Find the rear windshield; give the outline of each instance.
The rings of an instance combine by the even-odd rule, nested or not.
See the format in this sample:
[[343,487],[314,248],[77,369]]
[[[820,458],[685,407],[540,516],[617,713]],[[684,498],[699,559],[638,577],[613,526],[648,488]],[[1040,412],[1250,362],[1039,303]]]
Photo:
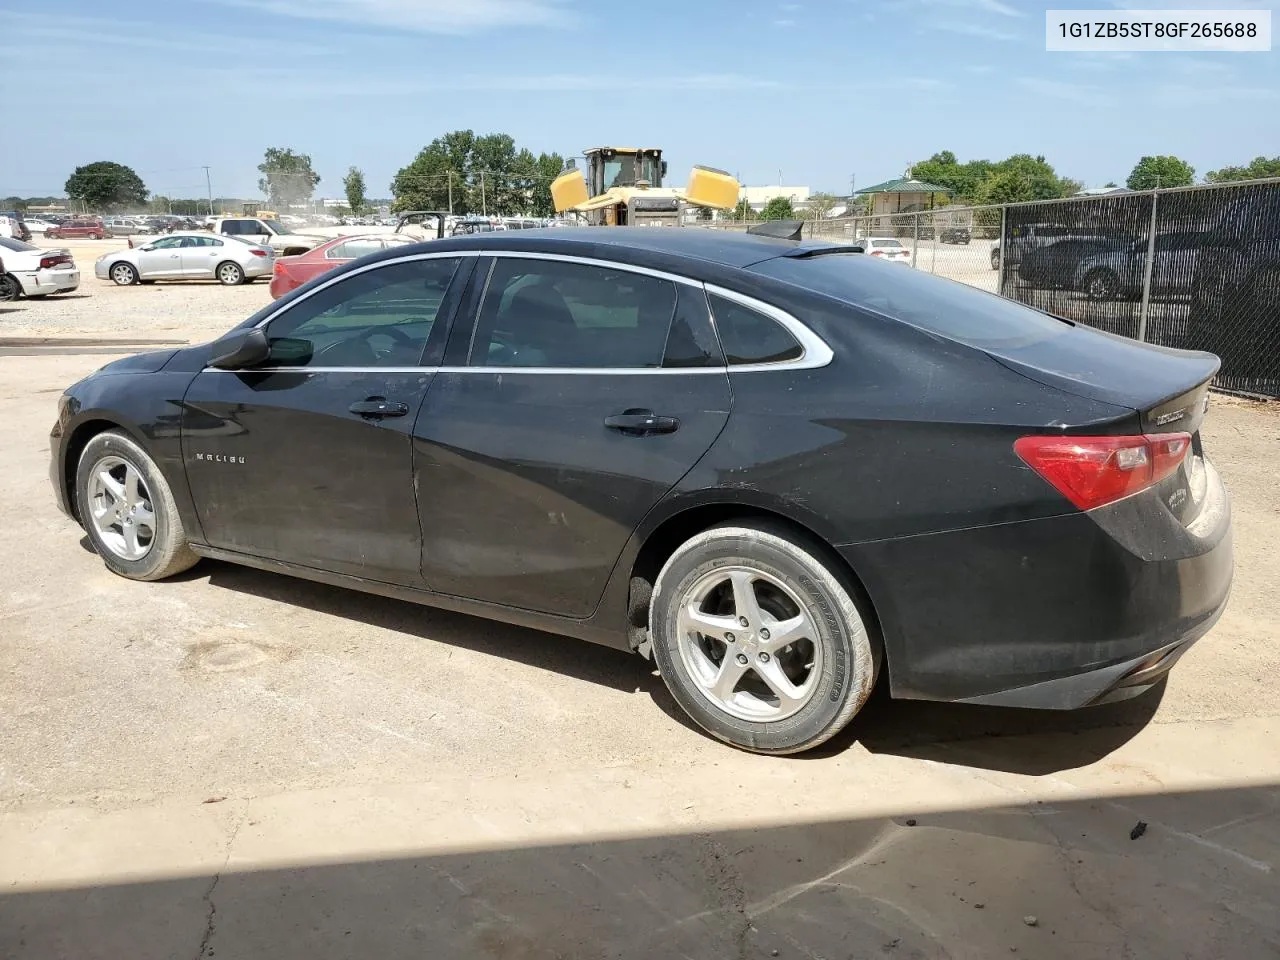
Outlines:
[[1065,333],[1068,324],[1040,311],[961,283],[944,279],[916,270],[877,262],[865,254],[830,254],[805,258],[779,257],[756,264],[751,269],[758,273],[821,293],[980,349],[1027,346]]
[[903,246],[900,241],[893,239],[888,239],[884,240],[872,240],[872,246],[879,248],[900,248]]

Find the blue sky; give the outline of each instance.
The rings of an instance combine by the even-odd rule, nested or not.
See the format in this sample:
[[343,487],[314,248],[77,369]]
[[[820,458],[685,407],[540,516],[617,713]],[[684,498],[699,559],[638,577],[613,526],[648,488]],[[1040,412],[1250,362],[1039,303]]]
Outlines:
[[[256,166],[268,146],[287,146],[312,155],[324,195],[339,195],[341,175],[353,164],[365,169],[371,196],[386,195],[390,177],[436,135],[457,128],[512,133],[519,145],[570,155],[601,142],[664,147],[677,184],[695,162],[728,169],[752,186],[783,181],[838,193],[900,175],[910,161],[950,148],[962,159],[1042,152],[1061,173],[1094,185],[1123,178],[1143,153],[1176,153],[1198,171],[1280,153],[1280,53],[1069,54],[1044,51],[1044,4],[1011,0],[474,0],[62,0],[55,4],[20,0],[0,10],[0,35],[6,39],[0,82],[12,110],[0,170],[0,195],[58,192],[75,165],[105,158],[136,168],[154,193],[203,196],[206,163],[219,196],[256,196]],[[1123,6],[1209,8],[1209,1],[1110,2]],[[1268,4],[1231,0],[1231,8]]]

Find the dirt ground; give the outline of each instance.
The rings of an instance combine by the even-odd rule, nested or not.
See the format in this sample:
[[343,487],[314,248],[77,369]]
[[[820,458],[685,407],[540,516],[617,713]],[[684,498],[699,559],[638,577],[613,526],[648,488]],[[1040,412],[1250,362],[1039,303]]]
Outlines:
[[[1125,704],[1065,715],[899,702],[877,696],[846,732],[816,755],[785,759],[748,756],[711,740],[686,723],[644,661],[576,641],[208,561],[170,583],[138,584],[109,575],[74,524],[55,510],[47,478],[48,436],[60,390],[110,358],[97,355],[7,356],[0,354],[0,530],[0,870],[0,958],[340,957],[667,958],[1219,958],[1280,956],[1280,559],[1280,411],[1215,396],[1204,441],[1233,493],[1237,571],[1232,603],[1216,628],[1183,658],[1164,689]],[[163,285],[117,289],[86,277],[85,297],[0,306],[0,335],[211,338],[266,300],[265,286]]]

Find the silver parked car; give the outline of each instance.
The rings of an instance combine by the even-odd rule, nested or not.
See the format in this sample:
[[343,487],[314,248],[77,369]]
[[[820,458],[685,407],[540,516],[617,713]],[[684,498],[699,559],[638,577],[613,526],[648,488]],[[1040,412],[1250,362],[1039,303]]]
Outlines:
[[95,262],[95,276],[99,279],[108,279],[121,286],[157,280],[215,279],[224,285],[236,285],[273,274],[274,252],[270,247],[246,241],[230,236],[211,236],[207,233],[184,232],[171,234],[128,249],[106,253]]

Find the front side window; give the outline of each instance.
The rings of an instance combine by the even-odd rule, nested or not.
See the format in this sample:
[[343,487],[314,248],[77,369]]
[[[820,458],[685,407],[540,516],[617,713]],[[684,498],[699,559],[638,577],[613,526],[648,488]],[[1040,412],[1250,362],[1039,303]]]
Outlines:
[[711,294],[709,300],[716,327],[726,360],[730,366],[750,364],[775,363],[800,359],[804,352],[798,341],[774,319],[729,299]]
[[666,280],[609,268],[564,262],[503,257],[494,262],[471,347],[471,366],[597,368],[660,368],[676,302],[675,284]]
[[151,249],[168,249],[181,247],[185,238],[175,237],[161,239],[153,242],[149,245]]
[[271,347],[271,366],[367,367],[400,367],[417,366],[459,261],[455,258],[438,258],[392,264],[350,276],[303,299],[269,323],[267,331]]

